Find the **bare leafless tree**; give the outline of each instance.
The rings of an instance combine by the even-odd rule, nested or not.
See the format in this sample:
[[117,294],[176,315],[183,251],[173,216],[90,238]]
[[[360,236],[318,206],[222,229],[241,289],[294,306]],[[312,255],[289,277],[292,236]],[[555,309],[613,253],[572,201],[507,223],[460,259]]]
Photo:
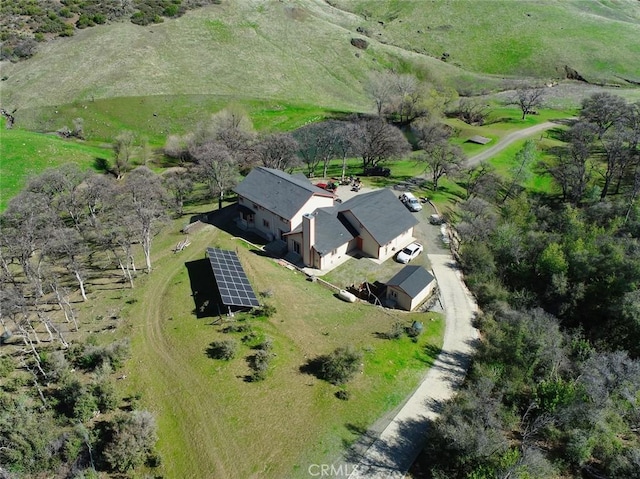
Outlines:
[[363,118],[357,122],[357,128],[350,132],[354,135],[353,147],[355,152],[362,158],[363,171],[370,167],[374,167],[382,162],[398,158],[402,155],[410,151],[410,145],[401,131],[394,126],[379,118]]
[[284,171],[290,171],[301,162],[296,153],[299,148],[298,143],[291,134],[285,133],[274,133],[268,135],[258,142],[254,149],[254,153],[259,163],[263,166]]
[[622,97],[605,92],[600,93],[596,93],[583,100],[580,115],[581,120],[596,125],[598,138],[601,138],[610,129],[616,125],[624,123],[627,118],[630,111],[627,103]]
[[517,90],[511,100],[511,104],[516,104],[522,112],[522,120],[526,119],[526,115],[535,112],[537,108],[541,107],[543,104],[545,92],[545,88],[522,88]]
[[237,182],[239,174],[237,165],[229,151],[223,143],[207,142],[191,150],[191,154],[197,161],[195,172],[198,178],[207,184],[212,198],[218,198],[219,209],[222,209],[222,202],[225,192],[232,188]]
[[150,273],[152,269],[151,256],[151,249],[152,239],[159,224],[166,218],[165,201],[165,191],[159,176],[146,167],[142,166],[132,171],[126,177],[121,191],[122,207],[124,211],[129,212],[132,222],[131,226],[135,228],[139,234],[145,258],[147,272]]
[[114,159],[114,166],[113,171],[117,179],[121,179],[124,174],[131,168],[131,158],[133,153],[135,138],[134,132],[128,131],[123,131],[117,135],[113,143]]
[[371,72],[368,77],[366,86],[366,90],[373,100],[376,108],[377,115],[381,118],[391,102],[394,92],[395,74],[391,72]]
[[82,185],[88,176],[87,172],[82,170],[74,163],[68,163],[55,168],[48,169],[35,177],[31,178],[27,185],[26,189],[32,192],[45,195],[48,207],[59,220],[66,224],[71,223],[76,229],[80,230],[86,213],[82,199]]
[[432,188],[435,192],[438,188],[439,182],[444,176],[453,176],[461,169],[464,158],[462,151],[457,145],[453,145],[445,141],[428,144],[422,155],[418,158],[425,163],[425,170],[430,173],[432,184]]
[[577,205],[581,203],[591,179],[591,169],[589,165],[589,160],[593,152],[597,131],[593,124],[582,122],[578,122],[568,131],[567,136],[569,147],[561,151],[556,159],[543,164],[545,170],[549,172],[561,189],[563,199]]
[[52,262],[63,266],[74,276],[78,284],[83,300],[87,301],[85,286],[85,269],[84,259],[88,256],[88,251],[85,241],[79,232],[75,228],[59,227],[53,229],[43,249],[43,253],[51,258]]
[[467,199],[476,196],[481,196],[487,198],[494,198],[500,185],[500,180],[493,166],[489,163],[485,161],[471,168],[466,171],[466,181]]
[[308,176],[311,177],[315,175],[315,170],[321,163],[323,167],[322,177],[327,177],[327,171],[330,161],[339,155],[339,144],[342,139],[343,130],[341,128],[344,122],[333,120],[328,120],[308,125],[297,130],[294,135],[299,145],[299,154],[306,165]]
[[470,125],[483,125],[491,111],[491,107],[486,102],[479,99],[467,98],[461,98],[458,104],[457,113],[458,118]]
[[175,211],[177,216],[181,216],[184,211],[184,203],[194,189],[193,172],[185,168],[181,169],[175,169],[165,172],[162,176],[163,184],[172,197]]

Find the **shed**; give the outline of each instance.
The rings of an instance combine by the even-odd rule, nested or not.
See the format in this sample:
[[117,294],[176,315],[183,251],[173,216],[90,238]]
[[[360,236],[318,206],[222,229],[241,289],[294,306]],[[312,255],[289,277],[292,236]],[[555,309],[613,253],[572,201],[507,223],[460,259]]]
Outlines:
[[484,145],[490,142],[492,140],[489,138],[478,135],[475,135],[471,137],[466,141],[469,142]]
[[409,311],[413,310],[427,299],[432,293],[436,284],[435,278],[421,266],[408,265],[401,270],[386,283],[386,299],[395,302],[398,307]]

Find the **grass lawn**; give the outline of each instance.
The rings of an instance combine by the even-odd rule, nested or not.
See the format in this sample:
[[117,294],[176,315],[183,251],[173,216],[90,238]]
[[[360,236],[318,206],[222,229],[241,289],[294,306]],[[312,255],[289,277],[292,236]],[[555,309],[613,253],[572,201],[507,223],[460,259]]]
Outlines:
[[5,209],[10,199],[20,192],[29,176],[39,174],[45,169],[58,166],[64,163],[76,163],[82,168],[93,168],[95,158],[111,158],[113,152],[108,148],[104,148],[80,142],[62,139],[54,135],[39,134],[19,129],[5,129],[5,120],[0,121],[0,212]]
[[[191,237],[192,244],[183,252],[174,255],[170,249],[182,236],[177,231],[184,220],[177,220],[169,230],[157,237],[153,248],[155,268],[151,275],[139,277],[135,290],[128,290],[123,333],[131,337],[133,356],[126,366],[127,380],[119,383],[125,393],[144,391],[143,404],[157,415],[159,427],[159,448],[163,457],[161,474],[166,477],[306,477],[309,464],[331,462],[370,425],[399,403],[417,384],[433,360],[433,347],[441,346],[444,324],[439,315],[385,310],[365,304],[351,304],[340,301],[332,292],[277,264],[240,240],[217,228],[207,227]],[[241,344],[242,333],[224,334],[220,329],[231,320],[226,317],[196,317],[193,289],[206,292],[212,286],[193,273],[204,257],[205,247],[212,246],[237,250],[255,292],[271,291],[271,297],[262,300],[276,307],[276,314],[267,319],[251,318],[239,314],[232,320],[248,322],[259,337],[267,335],[274,339],[275,358],[266,380],[258,383],[247,383],[249,347]],[[350,401],[341,401],[334,396],[338,388],[299,370],[311,359],[348,344],[353,344],[364,353],[362,371],[346,387],[352,394]],[[425,331],[416,344],[404,338],[398,341],[380,339],[376,333],[387,332],[395,320],[408,324],[417,319],[425,323]],[[240,345],[237,356],[228,362],[211,359],[206,354],[207,347],[214,339],[234,338]]]
[[111,143],[116,135],[124,130],[134,131],[138,141],[145,139],[153,146],[157,148],[164,146],[167,137],[172,134],[183,134],[194,131],[199,124],[207,122],[213,114],[226,107],[232,105],[241,107],[252,120],[255,128],[259,131],[290,131],[309,122],[344,114],[344,112],[306,104],[296,104],[283,101],[246,99],[238,100],[225,96],[213,95],[162,95],[97,99],[90,101],[79,101],[62,105],[27,108],[21,110],[16,120],[20,127],[37,131],[54,131],[64,126],[72,126],[73,119],[80,117],[84,120],[85,136],[90,140]]

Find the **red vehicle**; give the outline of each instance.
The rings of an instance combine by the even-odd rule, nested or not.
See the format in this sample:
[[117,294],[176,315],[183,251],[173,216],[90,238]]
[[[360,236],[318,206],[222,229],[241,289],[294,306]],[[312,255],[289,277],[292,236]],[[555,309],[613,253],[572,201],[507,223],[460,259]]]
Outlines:
[[315,186],[332,192],[337,190],[338,186],[338,182],[329,182],[327,183],[317,183]]

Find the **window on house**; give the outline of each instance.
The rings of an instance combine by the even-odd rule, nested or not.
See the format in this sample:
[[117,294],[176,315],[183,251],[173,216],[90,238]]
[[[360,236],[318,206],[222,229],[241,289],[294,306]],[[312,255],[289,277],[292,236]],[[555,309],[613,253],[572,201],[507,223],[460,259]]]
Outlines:
[[263,225],[265,228],[269,228],[270,226],[270,224],[268,220],[264,219],[263,220]]
[[300,254],[301,254],[301,248],[300,243],[296,242],[298,241],[293,241],[293,249],[295,253]]

